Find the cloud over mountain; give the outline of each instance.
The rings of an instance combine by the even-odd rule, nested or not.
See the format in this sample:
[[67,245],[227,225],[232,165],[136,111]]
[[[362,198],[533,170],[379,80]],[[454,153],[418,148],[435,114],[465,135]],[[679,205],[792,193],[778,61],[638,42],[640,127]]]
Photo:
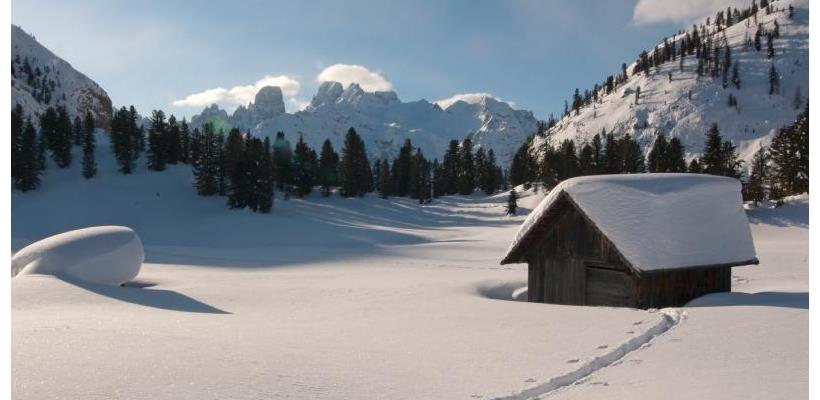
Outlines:
[[207,106],[211,104],[220,104],[230,107],[235,107],[241,105],[246,105],[254,100],[256,93],[262,88],[266,86],[276,86],[280,88],[285,96],[294,96],[299,92],[300,86],[300,82],[289,76],[283,75],[277,76],[267,75],[252,84],[235,86],[228,89],[219,87],[192,94],[182,99],[173,101],[173,106],[188,107],[200,107]]
[[687,23],[703,18],[729,6],[738,8],[748,6],[750,2],[747,0],[639,0],[637,3],[633,12],[633,21],[638,24],[646,24],[664,22],[683,23]]
[[378,73],[370,71],[369,69],[361,65],[339,64],[335,64],[324,68],[316,78],[319,83],[330,81],[340,82],[345,87],[352,83],[358,83],[362,89],[369,92],[384,91],[390,91],[394,89],[391,83]]

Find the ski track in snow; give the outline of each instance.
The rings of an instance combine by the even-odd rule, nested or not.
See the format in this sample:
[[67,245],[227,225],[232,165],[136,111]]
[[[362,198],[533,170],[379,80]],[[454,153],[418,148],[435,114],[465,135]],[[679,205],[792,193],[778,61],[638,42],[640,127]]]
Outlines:
[[576,369],[561,375],[551,378],[547,382],[508,396],[494,397],[493,400],[532,400],[552,393],[563,388],[582,382],[596,372],[602,369],[614,364],[631,353],[651,345],[652,341],[668,332],[686,319],[686,310],[674,308],[660,309],[661,317],[656,324],[641,334],[632,338],[604,354],[590,359]]

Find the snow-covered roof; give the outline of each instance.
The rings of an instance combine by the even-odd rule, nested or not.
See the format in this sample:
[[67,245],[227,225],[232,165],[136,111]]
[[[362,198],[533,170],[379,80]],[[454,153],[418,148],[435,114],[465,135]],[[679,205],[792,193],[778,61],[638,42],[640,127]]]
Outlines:
[[550,225],[554,213],[550,212],[563,196],[567,196],[580,210],[610,241],[631,266],[640,271],[652,271],[724,264],[737,265],[756,263],[755,251],[747,218],[743,209],[739,181],[735,179],[701,174],[634,174],[630,175],[603,175],[579,177],[567,180],[557,185],[526,219],[501,263],[522,262],[542,229],[534,229]]

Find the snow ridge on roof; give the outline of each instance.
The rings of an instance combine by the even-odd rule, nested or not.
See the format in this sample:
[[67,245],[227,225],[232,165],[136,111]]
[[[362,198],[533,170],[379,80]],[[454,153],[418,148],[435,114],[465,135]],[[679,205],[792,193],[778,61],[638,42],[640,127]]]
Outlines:
[[755,251],[748,223],[742,204],[739,181],[735,179],[701,174],[634,174],[630,175],[604,175],[577,177],[558,184],[526,219],[505,256],[505,261],[517,262],[523,241],[542,220],[561,194],[565,193],[613,244],[633,267],[641,271],[648,271],[755,261]]

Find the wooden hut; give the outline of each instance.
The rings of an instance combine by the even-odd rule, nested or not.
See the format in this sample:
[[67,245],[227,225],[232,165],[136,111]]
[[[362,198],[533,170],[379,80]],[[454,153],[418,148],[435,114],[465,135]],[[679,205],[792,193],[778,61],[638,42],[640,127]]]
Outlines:
[[731,291],[731,267],[758,263],[747,219],[742,206],[740,181],[731,178],[690,174],[636,174],[588,176],[570,179],[556,186],[528,217],[501,263],[528,263],[528,301],[562,304],[656,308],[683,305],[693,298],[709,293]]

